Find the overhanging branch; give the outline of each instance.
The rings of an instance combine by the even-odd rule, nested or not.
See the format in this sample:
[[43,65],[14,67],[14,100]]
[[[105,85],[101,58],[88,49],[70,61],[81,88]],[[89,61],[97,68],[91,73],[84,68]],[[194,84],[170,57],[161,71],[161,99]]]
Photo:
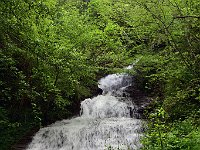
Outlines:
[[175,16],[174,19],[180,19],[191,18],[195,18],[200,19],[200,16]]

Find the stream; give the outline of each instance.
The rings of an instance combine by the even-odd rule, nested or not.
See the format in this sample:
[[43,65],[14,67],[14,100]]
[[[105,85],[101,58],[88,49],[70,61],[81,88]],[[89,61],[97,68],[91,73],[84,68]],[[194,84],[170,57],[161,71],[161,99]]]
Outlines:
[[81,102],[81,109],[80,116],[67,120],[59,121],[47,127],[41,129],[37,132],[32,141],[27,148],[27,150],[105,150],[110,149],[131,150],[136,150],[141,148],[140,138],[142,135],[142,120],[138,119],[136,111],[135,112],[137,106],[132,102],[129,94],[125,92],[127,88],[133,84],[133,77],[126,74],[111,74],[99,80],[98,84],[99,88],[103,90],[102,94],[95,97],[86,99]]

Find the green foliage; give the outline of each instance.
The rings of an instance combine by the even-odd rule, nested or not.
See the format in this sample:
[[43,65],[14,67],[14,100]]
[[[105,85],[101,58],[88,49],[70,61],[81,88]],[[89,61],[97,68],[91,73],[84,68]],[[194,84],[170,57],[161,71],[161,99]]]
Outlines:
[[0,142],[1,148],[2,150],[6,149],[5,150],[10,148],[10,144],[15,142],[17,140],[15,139],[20,139],[24,134],[27,131],[34,126],[34,122],[30,122],[29,124],[25,124],[18,122],[11,122],[9,119],[8,111],[6,110],[2,107],[0,107],[0,138]]
[[[104,74],[108,68],[123,66],[124,60],[127,59],[128,55],[121,39],[123,31],[123,27],[114,22],[110,13],[113,13],[112,7],[106,4],[111,4],[111,1],[95,1],[88,4],[82,1],[40,0],[33,1],[29,0],[25,1],[21,0],[11,0],[9,1],[1,1],[0,16],[1,21],[0,28],[0,81],[1,87],[0,97],[1,111],[0,110],[1,121],[0,128],[5,130],[1,132],[1,137],[8,139],[5,143],[4,149],[8,149],[9,146],[27,130],[33,126],[40,126],[41,123],[45,125],[60,119],[66,118],[73,114],[78,112],[79,102],[86,97],[91,96],[93,88],[97,83],[98,74]],[[20,133],[18,137],[16,133]]]
[[[199,138],[199,105],[200,107],[199,98],[199,57],[198,59],[199,51],[199,16],[197,6],[199,6],[199,2],[194,0],[190,1],[147,1],[137,0],[138,8],[146,12],[145,28],[139,26],[138,28],[142,29],[143,33],[148,33],[144,36],[148,39],[145,44],[148,49],[143,50],[143,56],[137,64],[136,68],[143,80],[143,90],[147,92],[152,97],[153,101],[147,110],[148,126],[143,142],[144,146],[144,149],[200,149]],[[141,22],[144,18],[144,17],[140,18]],[[164,112],[162,116],[160,112]]]
[[175,149],[179,150],[184,150],[188,149],[193,150],[198,150],[200,147],[200,139],[199,135],[200,131],[198,125],[195,124],[195,120],[191,118],[189,118],[183,121],[176,121],[172,123],[168,123],[164,121],[166,116],[165,117],[165,112],[161,107],[160,109],[149,117],[148,125],[148,129],[142,141],[144,145],[143,149],[154,150],[164,150],[162,149],[168,150]]

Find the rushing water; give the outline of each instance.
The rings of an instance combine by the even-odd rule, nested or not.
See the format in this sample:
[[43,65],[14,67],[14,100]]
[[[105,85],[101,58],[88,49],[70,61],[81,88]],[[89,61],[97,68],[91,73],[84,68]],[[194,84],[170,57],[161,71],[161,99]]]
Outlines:
[[135,114],[134,111],[136,106],[131,102],[129,95],[125,91],[126,88],[132,84],[132,77],[126,74],[113,74],[103,78],[99,82],[99,88],[103,89],[103,94],[90,99],[86,99],[81,102],[81,113],[80,117],[72,118],[74,119],[60,121],[53,124],[47,127],[43,128],[34,136],[33,140],[29,146],[28,146],[27,150],[102,150],[111,148],[114,149],[126,150],[130,149],[132,150],[138,149],[142,146],[139,141],[141,136],[141,120],[135,118]]

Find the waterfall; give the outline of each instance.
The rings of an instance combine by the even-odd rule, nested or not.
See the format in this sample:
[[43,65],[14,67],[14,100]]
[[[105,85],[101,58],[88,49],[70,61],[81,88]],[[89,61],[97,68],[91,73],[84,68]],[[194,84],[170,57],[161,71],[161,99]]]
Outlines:
[[111,74],[99,80],[99,86],[103,91],[102,95],[99,95],[93,98],[88,98],[81,102],[81,109],[80,116],[72,119],[67,120],[59,121],[47,127],[40,129],[38,133],[34,137],[32,142],[28,146],[27,150],[104,150],[108,149],[133,150],[139,149],[141,145],[139,141],[142,135],[141,126],[142,122],[140,119],[136,119],[134,111],[136,107],[131,100],[128,93],[124,92],[126,88],[132,85],[133,78],[126,74]]

